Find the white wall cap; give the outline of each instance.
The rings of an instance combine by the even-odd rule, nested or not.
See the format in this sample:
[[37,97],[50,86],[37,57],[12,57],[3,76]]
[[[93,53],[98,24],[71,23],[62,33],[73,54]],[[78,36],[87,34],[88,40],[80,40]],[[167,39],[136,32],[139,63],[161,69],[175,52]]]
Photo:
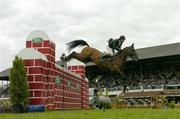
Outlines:
[[22,58],[23,59],[41,59],[45,61],[48,61],[45,55],[41,53],[33,48],[24,48],[24,49],[20,51],[17,55],[17,56]]
[[65,71],[65,72],[69,72],[68,73],[79,78],[81,78],[80,75],[77,74],[66,69],[57,64],[55,64],[56,68],[58,68]]

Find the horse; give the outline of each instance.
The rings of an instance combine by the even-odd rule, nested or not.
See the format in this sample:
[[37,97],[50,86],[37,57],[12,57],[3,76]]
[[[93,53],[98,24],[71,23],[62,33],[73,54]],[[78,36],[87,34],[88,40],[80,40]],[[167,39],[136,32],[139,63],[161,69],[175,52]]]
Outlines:
[[133,44],[130,46],[126,47],[119,51],[109,60],[100,61],[100,57],[102,53],[103,52],[101,52],[95,48],[90,47],[86,41],[82,40],[74,40],[74,41],[67,43],[69,52],[74,48],[78,46],[85,46],[80,53],[78,53],[74,51],[64,59],[67,61],[68,61],[72,59],[73,58],[78,60],[84,63],[93,62],[95,63],[98,68],[100,68],[100,70],[108,72],[110,71],[111,72],[118,75],[120,77],[125,80],[127,78],[123,72],[123,66],[127,58],[129,57],[136,61],[138,60],[138,57],[136,53],[134,48],[134,44]]

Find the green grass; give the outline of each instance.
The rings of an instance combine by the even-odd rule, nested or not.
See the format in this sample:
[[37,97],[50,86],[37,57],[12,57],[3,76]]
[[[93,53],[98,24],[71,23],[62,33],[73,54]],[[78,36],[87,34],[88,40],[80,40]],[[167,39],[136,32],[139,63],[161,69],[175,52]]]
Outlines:
[[165,110],[161,109],[113,109],[104,111],[100,110],[73,110],[67,111],[69,110],[64,111],[60,110],[61,111],[48,111],[41,113],[33,113],[15,114],[0,114],[0,119],[180,119],[180,109],[169,109]]

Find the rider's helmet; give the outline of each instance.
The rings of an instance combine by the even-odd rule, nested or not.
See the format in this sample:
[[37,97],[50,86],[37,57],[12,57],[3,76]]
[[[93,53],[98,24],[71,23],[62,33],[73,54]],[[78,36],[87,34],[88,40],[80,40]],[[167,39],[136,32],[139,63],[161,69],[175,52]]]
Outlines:
[[125,36],[123,35],[121,35],[119,39],[121,40],[125,40]]
[[112,40],[113,42],[113,38],[110,38],[108,41],[109,44]]

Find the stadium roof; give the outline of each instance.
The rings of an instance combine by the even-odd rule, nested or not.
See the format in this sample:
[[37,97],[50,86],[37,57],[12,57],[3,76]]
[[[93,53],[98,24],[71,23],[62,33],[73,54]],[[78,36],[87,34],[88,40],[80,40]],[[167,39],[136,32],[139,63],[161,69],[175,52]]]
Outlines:
[[4,77],[9,76],[9,75],[11,68],[8,68],[0,72],[0,77]]
[[180,55],[180,43],[172,43],[174,44],[169,44],[157,46],[144,48],[136,49],[136,53],[138,54],[139,59],[146,59],[159,57],[170,56],[176,55]]
[[8,77],[10,73],[11,68],[8,68],[0,72],[0,80],[8,80]]

